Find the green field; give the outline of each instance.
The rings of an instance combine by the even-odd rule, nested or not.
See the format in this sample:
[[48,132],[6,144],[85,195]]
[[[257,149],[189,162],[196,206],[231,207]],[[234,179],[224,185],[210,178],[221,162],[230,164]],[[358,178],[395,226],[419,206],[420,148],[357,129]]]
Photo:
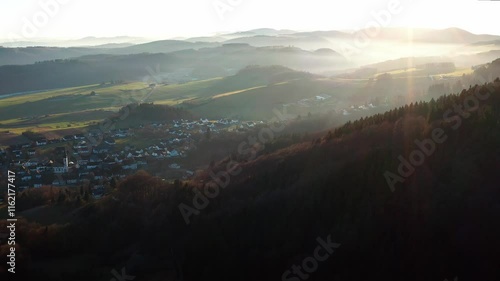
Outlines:
[[375,77],[382,74],[386,73],[390,74],[395,78],[407,79],[409,77],[421,78],[422,77],[428,77],[430,76],[438,78],[442,75],[442,76],[453,77],[461,77],[463,74],[468,75],[473,73],[473,70],[470,68],[463,68],[457,69],[452,72],[448,72],[437,74],[429,74],[426,70],[414,68],[410,68],[408,69],[402,69],[394,70],[389,72],[385,72],[377,73]]
[[[121,107],[134,102],[152,102],[174,106],[181,105],[191,110],[195,115],[223,117],[233,113],[232,109],[225,111],[225,107],[221,108],[219,103],[229,99],[230,104],[236,97],[242,101],[244,107],[247,103],[248,97],[256,92],[261,93],[266,91],[270,92],[270,98],[274,97],[277,92],[284,91],[283,95],[292,95],[295,90],[285,87],[288,81],[296,82],[297,76],[311,76],[301,73],[282,68],[270,68],[263,71],[247,70],[243,73],[224,78],[217,78],[180,84],[165,85],[161,84],[151,88],[147,83],[137,82],[109,85],[93,85],[33,93],[0,99],[0,131],[9,131],[16,134],[29,130],[40,132],[55,130],[82,128],[95,123],[118,111]],[[303,92],[311,94],[310,89]]]
[[134,102],[138,102],[148,97],[147,101],[156,101],[163,104],[177,105],[183,102],[197,97],[198,92],[214,83],[212,80],[189,83],[178,85],[160,85],[153,89],[144,83],[138,82],[108,86],[94,85],[29,94],[0,99],[0,130],[18,133],[28,130],[39,131],[68,128],[81,128],[104,119],[125,105]]

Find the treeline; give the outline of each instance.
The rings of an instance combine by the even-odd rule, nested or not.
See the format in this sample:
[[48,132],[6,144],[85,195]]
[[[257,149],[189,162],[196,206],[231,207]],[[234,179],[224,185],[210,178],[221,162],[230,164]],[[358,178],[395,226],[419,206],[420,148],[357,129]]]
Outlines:
[[153,122],[165,122],[175,120],[186,119],[192,119],[193,117],[192,113],[184,109],[170,106],[166,105],[159,105],[152,103],[139,103],[141,104],[134,103],[121,108],[117,115],[112,117],[112,119],[116,119],[118,122],[121,117],[125,115],[129,118],[136,120],[139,120]]
[[86,203],[93,202],[92,192],[89,186],[81,186],[77,188],[60,188],[47,185],[40,188],[32,189],[28,189],[18,194],[17,198],[19,201],[15,209],[20,212],[33,208],[47,205],[52,206],[56,205],[68,207],[78,207]]
[[[468,90],[464,90],[458,95],[451,94],[449,95],[443,95],[436,100],[432,99],[428,102],[418,102],[396,108],[382,114],[378,114],[366,118],[362,118],[353,122],[349,121],[344,125],[334,130],[333,136],[337,137],[374,125],[379,125],[385,122],[394,122],[403,117],[409,115],[424,117],[427,122],[438,120],[443,117],[448,109],[456,110],[455,106],[465,107],[465,99],[469,97],[473,97],[475,92],[480,95],[489,96],[489,89],[484,86],[475,85]],[[489,106],[484,106],[480,109],[489,111],[486,113],[480,110],[481,117],[485,114],[491,115],[491,110]],[[495,83],[500,83],[500,79],[496,78]],[[475,105],[466,105],[472,108]],[[479,107],[479,103],[476,105]]]
[[459,79],[449,79],[449,77],[443,81],[438,81],[431,85],[428,89],[428,94],[430,97],[437,98],[444,94],[454,93],[458,93],[462,91],[462,89],[466,88],[472,85],[481,84],[479,85],[486,83],[484,82],[493,81],[496,77],[500,77],[500,59],[497,60],[479,67],[475,69],[473,73],[468,75],[463,74]]

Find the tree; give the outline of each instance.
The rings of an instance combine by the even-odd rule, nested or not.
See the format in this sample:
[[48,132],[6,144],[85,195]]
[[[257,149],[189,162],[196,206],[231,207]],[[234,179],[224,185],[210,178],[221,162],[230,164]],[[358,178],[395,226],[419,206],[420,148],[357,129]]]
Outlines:
[[42,183],[45,185],[51,185],[52,187],[52,184],[56,177],[53,173],[47,173],[42,175]]
[[60,205],[64,203],[66,199],[66,196],[60,189],[57,201],[57,204]]
[[211,139],[211,129],[209,128],[207,128],[205,135],[206,139],[209,140]]
[[84,191],[83,200],[87,202],[90,200],[90,194],[86,189],[85,193]]
[[112,177],[111,182],[110,180],[110,185],[114,190],[117,186],[117,182],[115,178],[116,177]]

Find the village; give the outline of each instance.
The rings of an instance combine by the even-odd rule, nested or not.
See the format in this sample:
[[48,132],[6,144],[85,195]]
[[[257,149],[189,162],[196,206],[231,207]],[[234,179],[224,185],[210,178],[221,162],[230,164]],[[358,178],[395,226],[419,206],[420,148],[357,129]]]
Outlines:
[[[134,128],[122,128],[105,132],[90,129],[86,132],[73,135],[68,135],[58,139],[49,139],[41,138],[28,143],[13,145],[5,149],[0,149],[0,171],[16,171],[17,178],[16,187],[20,191],[30,188],[39,188],[43,186],[64,187],[87,186],[91,188],[93,197],[97,200],[101,198],[117,180],[123,179],[139,170],[152,171],[162,163],[166,164],[169,169],[155,174],[164,180],[189,179],[194,175],[196,167],[181,166],[179,163],[191,153],[197,149],[197,143],[222,132],[243,132],[265,123],[261,121],[242,121],[230,119],[210,121],[204,117],[197,120],[175,120],[165,123],[157,123],[144,124]],[[129,144],[131,139],[149,140],[143,146]],[[91,145],[89,139],[97,139],[102,140],[96,145]],[[152,133],[156,137],[152,139],[149,137]]]

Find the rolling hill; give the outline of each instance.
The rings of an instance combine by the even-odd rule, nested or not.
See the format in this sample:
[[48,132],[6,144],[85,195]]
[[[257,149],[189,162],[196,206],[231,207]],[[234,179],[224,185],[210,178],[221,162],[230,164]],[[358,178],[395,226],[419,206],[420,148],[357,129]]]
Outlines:
[[[339,69],[345,66],[347,62],[343,57],[334,52],[330,52],[326,55],[302,50],[297,48],[271,47],[258,48],[243,44],[228,44],[220,47],[178,51],[165,54],[161,53],[151,54],[147,53],[131,55],[91,55],[80,57],[76,59],[48,61],[34,64],[18,66],[0,66],[0,94],[79,86],[115,80],[125,80],[140,81],[145,78],[150,81],[173,83],[212,78],[234,74],[240,69],[252,64],[267,65],[282,65],[296,69],[309,71],[325,69]],[[138,48],[136,45],[128,48]],[[22,81],[31,81],[26,84]]]
[[112,54],[129,54],[152,53],[169,53],[183,50],[196,49],[217,47],[221,45],[220,43],[198,42],[191,42],[179,40],[164,40],[160,41],[157,41],[141,44],[131,46],[122,48],[115,48],[105,53]]

